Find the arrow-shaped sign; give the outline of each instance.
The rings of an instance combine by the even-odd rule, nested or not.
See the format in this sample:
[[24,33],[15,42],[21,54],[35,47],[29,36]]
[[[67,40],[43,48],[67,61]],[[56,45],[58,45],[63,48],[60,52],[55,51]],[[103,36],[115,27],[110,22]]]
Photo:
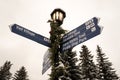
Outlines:
[[42,74],[43,74],[51,67],[51,63],[50,56],[52,54],[48,49],[44,55],[43,61],[43,65]]
[[87,31],[82,34],[79,35],[64,43],[64,45],[63,43],[61,47],[62,51],[62,52],[68,49],[72,48],[77,45],[90,39],[100,34],[101,30],[102,29],[98,26],[93,26],[95,27],[91,28],[91,31]]
[[18,24],[14,24],[10,26],[11,31],[22,36],[32,40],[39,43],[44,45],[48,47],[50,47],[50,43],[51,43],[49,39],[41,35],[27,29],[22,27],[23,26],[16,25]]
[[100,34],[101,30],[102,29],[98,26],[99,18],[94,17],[94,18],[91,19],[86,22],[80,26],[74,29],[63,36],[63,41],[61,45],[61,48],[62,52],[68,49],[72,48],[77,45],[87,40],[92,38],[97,35]]
[[91,28],[97,25],[99,21],[99,20],[100,19],[95,17],[91,19],[86,22],[78,27],[69,32],[63,36],[63,41],[62,39],[63,42],[61,43],[64,43],[79,35],[81,35],[85,32],[87,32],[85,31],[89,32]]

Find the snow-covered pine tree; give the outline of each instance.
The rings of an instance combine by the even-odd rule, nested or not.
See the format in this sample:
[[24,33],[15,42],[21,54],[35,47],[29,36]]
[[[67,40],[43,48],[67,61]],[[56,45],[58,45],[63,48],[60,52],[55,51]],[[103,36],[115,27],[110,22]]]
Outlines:
[[97,72],[96,66],[93,61],[93,56],[92,56],[90,51],[88,50],[87,46],[83,45],[82,47],[82,51],[80,51],[80,59],[79,59],[80,61],[79,65],[81,73],[82,79],[83,80],[95,80],[97,76],[96,74]]
[[61,54],[60,58],[61,57],[60,59],[64,66],[64,73],[63,71],[64,74],[61,78],[61,80],[81,80],[81,74],[79,68],[80,67],[76,65],[77,61],[78,61],[76,57],[76,52],[72,52],[72,49],[70,49],[66,51],[62,54]]
[[0,80],[10,80],[12,75],[10,71],[10,69],[12,65],[10,61],[6,61],[2,67],[0,67]]
[[98,79],[101,80],[118,80],[119,77],[118,76],[116,73],[117,72],[113,69],[115,68],[112,68],[112,64],[113,63],[109,62],[108,57],[107,59],[105,53],[103,53],[101,48],[98,46],[97,47],[97,60],[98,64],[97,62],[98,72]]
[[51,69],[50,80],[58,80],[61,75],[63,75],[63,67],[59,67],[59,62],[60,64],[59,58],[59,54],[61,54],[60,50],[60,46],[62,38],[62,35],[65,34],[65,30],[61,28],[59,23],[58,22],[50,21],[50,25],[51,29],[50,33],[51,47],[49,50],[50,50],[52,54],[50,56],[51,64],[52,68]]
[[25,67],[22,66],[17,72],[16,70],[15,76],[14,74],[13,80],[29,80],[28,77],[27,72],[25,68]]

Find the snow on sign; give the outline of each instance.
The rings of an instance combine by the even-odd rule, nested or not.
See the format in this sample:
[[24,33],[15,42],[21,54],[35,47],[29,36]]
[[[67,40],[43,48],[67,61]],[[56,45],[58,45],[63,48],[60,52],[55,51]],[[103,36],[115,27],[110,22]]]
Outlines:
[[47,38],[41,35],[27,29],[22,27],[23,26],[16,25],[18,24],[14,24],[10,26],[11,31],[22,36],[34,41],[44,45],[48,47],[50,47],[50,40]]

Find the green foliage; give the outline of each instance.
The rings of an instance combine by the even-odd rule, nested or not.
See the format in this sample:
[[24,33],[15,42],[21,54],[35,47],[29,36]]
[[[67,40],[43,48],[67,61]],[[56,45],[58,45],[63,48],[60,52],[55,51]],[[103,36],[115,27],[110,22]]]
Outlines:
[[64,80],[80,80],[81,78],[80,74],[81,74],[79,70],[79,68],[76,64],[78,60],[77,60],[76,56],[76,52],[72,52],[72,49],[70,49],[66,51],[62,54],[61,55],[61,59],[60,59],[64,66],[64,73],[63,71],[64,74],[61,79]]
[[95,80],[97,77],[96,72],[97,74],[97,71],[96,66],[93,61],[93,56],[89,53],[92,53],[88,50],[87,46],[83,45],[82,47],[82,51],[80,51],[80,62],[79,67],[80,65],[80,70],[82,74],[81,73],[82,79],[84,79]]
[[63,75],[62,70],[63,72],[63,68],[61,67],[59,67],[59,54],[61,54],[60,51],[60,47],[62,35],[65,33],[65,29],[64,31],[59,25],[60,24],[56,22],[52,22],[51,20],[50,25],[51,29],[50,33],[51,47],[49,50],[50,50],[52,54],[50,55],[51,63],[52,67],[50,76],[50,80],[58,80],[59,76]]
[[50,75],[50,79],[48,80],[59,80],[59,77],[63,75],[64,69],[64,68],[60,66],[56,67],[54,67],[54,69],[52,65],[52,69],[51,71],[52,71]]
[[118,80],[118,78],[117,74],[116,74],[114,69],[112,68],[112,64],[113,63],[109,62],[108,57],[107,59],[105,53],[103,53],[101,48],[98,46],[97,47],[97,59],[98,65],[97,63],[98,69],[98,79],[101,80]]
[[6,61],[2,67],[0,67],[0,80],[10,80],[11,79],[11,75],[12,75],[10,71],[10,69],[12,65],[10,61]]
[[59,60],[58,54],[61,52],[59,52],[61,41],[62,35],[65,34],[65,30],[64,30],[58,25],[60,24],[56,22],[55,24],[55,22],[51,22],[50,24],[51,28],[50,35],[51,45],[51,49],[50,50],[53,54],[51,56],[51,61],[52,65],[55,65],[55,62],[56,64]]
[[15,74],[13,78],[13,80],[30,80],[26,77],[28,77],[25,67],[21,67],[20,70],[18,70]]

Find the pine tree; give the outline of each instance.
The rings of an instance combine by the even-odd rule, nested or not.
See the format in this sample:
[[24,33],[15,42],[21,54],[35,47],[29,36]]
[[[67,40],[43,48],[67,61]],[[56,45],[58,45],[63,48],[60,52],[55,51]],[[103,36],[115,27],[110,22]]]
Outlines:
[[64,69],[63,76],[61,76],[61,80],[80,80],[81,78],[80,74],[81,74],[79,70],[79,68],[76,64],[78,61],[76,57],[76,52],[72,52],[72,49],[70,49],[66,51],[62,54],[61,55],[61,59],[60,59],[64,66]]
[[96,66],[93,61],[93,56],[89,53],[91,53],[85,45],[82,46],[82,51],[80,51],[80,60],[79,67],[80,65],[81,75],[83,80],[95,80],[97,75],[96,76],[97,71]]
[[61,75],[63,75],[63,67],[58,66],[60,65],[59,62],[60,64],[59,59],[59,54],[61,54],[60,49],[61,39],[63,34],[65,34],[65,30],[64,30],[61,28],[59,23],[58,22],[50,21],[50,25],[51,29],[50,33],[51,47],[49,50],[50,50],[52,54],[50,56],[51,63],[52,67],[50,76],[50,80],[58,80]]
[[2,67],[0,67],[0,80],[10,80],[12,75],[10,71],[10,69],[12,65],[10,61],[6,61]]
[[20,70],[18,70],[15,74],[13,78],[13,80],[29,80],[28,77],[27,72],[25,68],[26,67],[21,67]]
[[118,77],[114,69],[113,67],[112,69],[112,64],[113,63],[109,62],[108,57],[107,59],[105,53],[103,53],[101,48],[98,46],[97,47],[97,59],[98,65],[97,63],[98,69],[98,79],[101,80],[118,80]]
[[[51,25],[51,29],[50,34],[51,34],[50,38],[51,42],[51,47],[50,51],[52,52],[50,59],[51,57],[52,70],[51,68],[50,80],[60,80],[58,79],[67,80],[71,80],[69,79],[75,80],[79,80],[80,78],[78,67],[79,66],[76,66],[77,59],[73,57],[77,56],[76,55],[76,53],[74,53],[71,51],[72,49],[67,51],[64,53],[65,55],[60,55],[63,54],[63,53],[60,52],[60,47],[63,33],[64,35],[66,31],[61,28],[58,23],[51,22],[50,25]],[[60,65],[62,62],[64,66],[60,66]],[[67,60],[69,61],[65,62],[67,58]],[[61,57],[61,61],[60,59]]]

